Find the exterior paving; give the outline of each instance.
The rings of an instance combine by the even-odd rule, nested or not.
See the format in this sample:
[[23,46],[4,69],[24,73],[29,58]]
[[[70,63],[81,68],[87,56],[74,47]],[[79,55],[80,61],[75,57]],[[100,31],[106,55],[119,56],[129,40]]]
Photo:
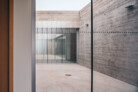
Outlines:
[[[81,66],[78,64],[36,64],[36,92],[91,92],[91,70],[88,68]],[[134,86],[124,82],[111,77],[101,73],[94,71],[94,83],[93,81],[94,87],[94,92],[138,92],[138,88]]]
[[36,64],[36,92],[92,92],[90,91],[91,89],[91,70],[85,67],[81,66],[77,64]]

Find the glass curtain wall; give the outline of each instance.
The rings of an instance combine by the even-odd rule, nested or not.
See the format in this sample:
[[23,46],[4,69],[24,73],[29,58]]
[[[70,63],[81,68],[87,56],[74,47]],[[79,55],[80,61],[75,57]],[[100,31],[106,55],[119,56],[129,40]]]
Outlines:
[[67,63],[76,62],[76,28],[37,28],[36,31],[36,62],[39,63]]

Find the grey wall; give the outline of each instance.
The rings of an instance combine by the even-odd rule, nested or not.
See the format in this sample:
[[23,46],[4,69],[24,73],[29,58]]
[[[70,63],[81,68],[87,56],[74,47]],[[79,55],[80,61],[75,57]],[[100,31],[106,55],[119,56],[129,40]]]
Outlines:
[[[90,3],[80,11],[80,28],[78,34],[78,40],[77,49],[78,47],[77,56],[78,54],[77,58],[77,62],[81,65],[85,66],[89,68],[91,68],[91,3]],[[86,26],[86,24],[89,24],[89,26]]]
[[37,20],[36,25],[38,28],[41,28],[41,26],[42,28],[41,23],[44,23],[43,27],[50,28],[52,27],[53,28],[79,28],[80,26],[80,20],[79,11],[37,11],[36,14],[36,22]]
[[31,60],[32,39],[32,34],[31,29],[32,23],[32,9],[31,11],[32,0],[14,0],[14,92],[31,92],[31,86],[32,88],[31,81],[31,73],[32,75],[31,68]]
[[[93,19],[94,25],[94,70],[105,74],[115,78],[126,82],[133,85],[138,86],[138,0],[94,0],[94,21]],[[126,7],[129,5],[134,5],[134,9],[132,10],[128,10]]]

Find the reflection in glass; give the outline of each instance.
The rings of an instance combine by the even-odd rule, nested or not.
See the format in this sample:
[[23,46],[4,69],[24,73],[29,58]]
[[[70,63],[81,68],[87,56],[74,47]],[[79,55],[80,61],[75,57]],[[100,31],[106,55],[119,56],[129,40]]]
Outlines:
[[[76,62],[76,29],[65,29],[65,28],[63,29],[59,28],[61,29],[47,28],[38,28],[36,31],[36,59],[37,63],[55,63],[62,62],[60,63]],[[71,40],[72,39],[74,40]]]

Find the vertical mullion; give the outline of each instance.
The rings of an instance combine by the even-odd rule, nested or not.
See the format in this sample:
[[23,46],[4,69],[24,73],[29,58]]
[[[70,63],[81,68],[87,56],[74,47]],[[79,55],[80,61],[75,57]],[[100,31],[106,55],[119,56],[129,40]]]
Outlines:
[[66,46],[65,50],[66,50],[65,60],[67,61],[67,47],[68,43],[67,38],[68,34],[68,30],[67,28],[66,39]]
[[38,64],[39,60],[39,37],[38,39],[39,31],[39,27],[37,30],[37,53],[38,51],[37,56],[38,54],[37,58],[38,56],[37,62]]
[[[65,34],[65,54],[64,59],[66,62],[66,58],[67,46],[67,40],[66,42],[67,37],[67,33],[66,33]],[[66,32],[69,30],[67,29],[66,29]]]
[[45,28],[45,47],[46,47],[45,52],[46,54],[45,56],[46,60],[45,58],[47,64],[47,28]]
[[[51,51],[49,52],[52,53],[52,24],[51,22],[51,26],[50,35],[51,39],[50,40],[50,45]],[[50,59],[51,59],[51,64],[52,62],[52,54],[51,53]]]
[[47,29],[47,64],[48,62],[48,27]]
[[56,44],[56,40],[55,37],[56,39],[56,34],[57,28],[55,28],[55,30],[54,37],[55,35],[54,42],[54,56],[55,62],[57,62],[56,59],[56,47],[55,42]]
[[70,27],[69,36],[69,46],[70,50],[69,48],[70,53],[69,51],[69,57],[70,61],[68,62],[71,62],[71,52],[72,52],[71,48],[72,50],[71,45],[71,29]]
[[54,59],[56,63],[56,48],[55,46],[56,42],[56,38],[55,40],[56,36],[56,29],[55,27],[54,37],[55,35],[54,42]]
[[45,60],[45,64],[47,60],[46,58],[47,52],[46,53],[47,49],[47,48],[46,44],[47,46],[46,40],[47,42],[46,35],[46,28],[44,28],[44,37],[45,41],[44,39],[45,45],[45,58],[44,56]]
[[[53,40],[53,52],[54,62],[56,62],[55,59],[55,33],[53,32],[53,37],[54,35]],[[56,31],[56,27],[55,30],[54,31]]]
[[93,92],[93,0],[91,0],[91,92]]
[[66,61],[66,57],[67,47],[67,40],[66,42],[67,37],[67,33],[66,33],[68,30],[67,28],[65,31],[65,47],[64,46],[65,50],[65,51],[64,55],[65,53],[64,60],[65,61]]
[[[39,36],[38,37],[38,61],[42,59],[39,59],[40,55],[41,57],[40,48],[40,43]],[[40,34],[40,27],[38,30],[38,35],[41,35]]]
[[61,44],[62,46],[61,51],[61,60],[63,64],[63,31],[61,27],[61,35],[62,33],[61,40]]
[[53,33],[53,28],[51,28],[51,60],[53,63],[53,39],[52,41]]
[[37,41],[36,39],[37,43],[37,58],[38,56],[37,60],[37,64],[39,61],[39,41],[38,37],[39,33],[39,28],[37,28],[37,39],[36,37]]
[[[63,63],[62,54],[62,48],[60,49],[61,51],[60,50],[61,53],[61,63]],[[62,31],[62,27],[61,30],[61,48],[62,46],[62,35],[63,37]],[[59,39],[60,39],[60,38],[59,37]]]
[[43,34],[44,36],[43,31],[43,21],[42,23],[42,48],[43,58],[43,62],[41,63],[44,63],[44,51],[43,53],[44,49],[43,51],[44,47],[44,43]]
[[78,45],[78,29],[75,29],[76,42],[76,47],[75,45],[76,52],[75,56],[76,54],[76,58],[75,63],[77,63],[77,60],[78,56],[77,55],[78,51],[78,47],[77,49]]
[[38,58],[37,60],[38,54],[38,28],[36,28],[36,49],[35,47],[36,51],[36,55],[35,56],[37,64],[38,62]]

